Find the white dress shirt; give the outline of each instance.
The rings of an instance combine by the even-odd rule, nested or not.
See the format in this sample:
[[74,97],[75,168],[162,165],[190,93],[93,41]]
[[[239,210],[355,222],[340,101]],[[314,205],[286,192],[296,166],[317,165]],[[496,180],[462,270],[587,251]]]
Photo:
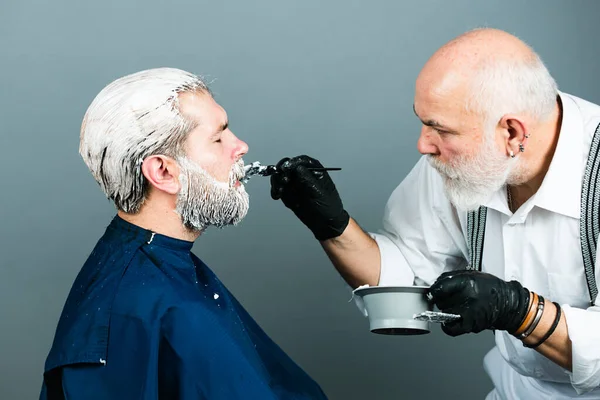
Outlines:
[[[508,399],[550,398],[555,399],[600,399],[600,307],[591,307],[581,252],[579,226],[581,186],[592,138],[600,119],[600,106],[559,91],[563,106],[563,119],[557,147],[549,169],[539,190],[513,214],[508,208],[505,187],[500,190],[484,205],[488,208],[482,265],[482,270],[506,280],[517,280],[528,289],[560,304],[563,308],[572,345],[572,373],[562,368],[534,350],[525,348],[520,341],[504,331],[495,331],[496,345],[484,359],[484,367],[496,387],[493,395]],[[466,212],[457,212],[444,194],[442,178],[423,156],[391,196],[384,211],[383,227],[379,233],[369,233],[377,241],[381,255],[380,286],[397,285],[431,285],[442,272],[465,268],[468,256],[466,241]],[[596,280],[600,283],[600,265],[596,260]],[[356,303],[363,312],[362,303]]]

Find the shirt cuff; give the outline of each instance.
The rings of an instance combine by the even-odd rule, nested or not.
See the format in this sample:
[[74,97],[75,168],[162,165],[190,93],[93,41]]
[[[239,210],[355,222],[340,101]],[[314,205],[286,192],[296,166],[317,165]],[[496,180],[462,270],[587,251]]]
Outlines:
[[[381,234],[368,233],[377,242],[381,258],[380,273],[378,286],[412,286],[414,283],[414,274],[397,246],[388,238]],[[364,303],[361,297],[352,295],[350,302],[353,301],[363,316],[368,316]],[[344,282],[349,291],[353,291],[352,287]]]
[[413,272],[409,265],[397,246],[387,237],[381,234],[368,233],[377,243],[379,248],[381,261],[380,272],[378,286],[413,286],[415,277]]
[[586,310],[572,307],[568,305],[562,305],[568,328],[568,332],[572,345],[572,373],[569,374],[572,386],[579,395],[586,393],[600,386],[600,306],[591,307]]

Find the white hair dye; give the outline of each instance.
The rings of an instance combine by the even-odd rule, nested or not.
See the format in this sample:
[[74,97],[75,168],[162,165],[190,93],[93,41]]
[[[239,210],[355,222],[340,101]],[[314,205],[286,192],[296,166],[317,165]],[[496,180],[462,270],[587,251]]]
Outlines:
[[210,95],[210,91],[201,78],[188,72],[172,68],[156,68],[142,71],[119,78],[108,85],[98,94],[89,107],[84,117],[81,129],[79,152],[94,177],[108,198],[112,199],[118,209],[128,213],[136,213],[140,208],[147,194],[146,182],[141,170],[141,164],[146,157],[156,154],[162,154],[173,157],[183,155],[183,143],[188,132],[195,128],[195,123],[186,119],[179,111],[178,94],[185,92],[202,92]]
[[241,182],[246,183],[249,181],[252,176],[257,175],[262,175],[264,176],[266,172],[269,168],[269,166],[263,166],[259,161],[255,161],[250,164],[245,166],[244,169],[245,174],[241,180]]
[[228,183],[217,181],[212,175],[191,160],[186,157],[179,157],[177,161],[181,169],[179,177],[181,188],[178,194],[176,211],[180,216],[185,227],[194,231],[202,232],[209,226],[214,226],[220,228],[230,225],[236,225],[245,217],[249,208],[249,197],[242,184],[237,185],[238,181],[242,180],[245,174],[244,163],[242,159],[233,165],[229,175]]

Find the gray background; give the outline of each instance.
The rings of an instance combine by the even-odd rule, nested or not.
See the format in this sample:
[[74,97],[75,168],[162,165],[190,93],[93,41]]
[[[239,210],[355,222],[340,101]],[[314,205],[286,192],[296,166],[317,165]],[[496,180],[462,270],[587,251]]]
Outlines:
[[[502,28],[522,37],[540,53],[563,90],[598,103],[600,99],[598,48],[600,1],[359,1],[353,0],[251,1],[158,1],[142,0],[66,1],[0,0],[0,255],[0,399],[34,399],[38,394],[44,362],[63,303],[76,274],[113,215],[114,206],[105,199],[77,154],[79,127],[86,108],[102,86],[122,75],[151,67],[174,66],[207,76],[219,102],[227,109],[233,131],[251,146],[245,161],[277,162],[281,157],[308,153],[327,165],[344,167],[333,175],[349,212],[368,230],[377,230],[387,197],[419,157],[416,144],[420,126],[411,109],[415,78],[425,61],[440,45],[466,30],[483,25]],[[482,399],[492,386],[482,367],[482,356],[494,345],[491,332],[450,339],[436,326],[430,335],[418,337],[389,337],[370,334],[367,322],[349,301],[350,295],[316,241],[283,205],[270,199],[268,179],[254,178],[248,186],[252,204],[249,214],[239,227],[208,231],[194,246],[195,252],[209,264],[268,333],[320,383],[331,399]]]

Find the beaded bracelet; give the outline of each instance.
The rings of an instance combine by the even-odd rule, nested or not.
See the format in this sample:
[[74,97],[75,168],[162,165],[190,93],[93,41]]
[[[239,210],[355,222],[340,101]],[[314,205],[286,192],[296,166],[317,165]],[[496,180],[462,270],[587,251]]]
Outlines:
[[556,314],[554,321],[552,325],[548,331],[542,338],[541,340],[536,343],[532,345],[530,345],[523,343],[524,347],[531,348],[536,348],[542,344],[553,334],[557,327],[560,321],[561,317],[561,308],[559,304],[555,302],[553,302],[557,309]]

